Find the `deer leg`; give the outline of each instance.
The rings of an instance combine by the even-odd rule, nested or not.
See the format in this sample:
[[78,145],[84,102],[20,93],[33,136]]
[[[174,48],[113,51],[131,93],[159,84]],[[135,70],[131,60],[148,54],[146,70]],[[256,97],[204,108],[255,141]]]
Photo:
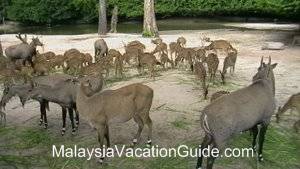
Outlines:
[[148,135],[147,142],[147,146],[150,147],[152,143],[152,121],[150,117],[148,116],[146,120],[146,123],[148,127]]
[[133,140],[133,146],[135,146],[140,139],[141,134],[144,126],[143,120],[138,116],[136,116],[135,115],[134,120],[138,125],[138,130],[136,135],[134,139]]
[[256,125],[251,129],[253,136],[252,147],[255,152],[256,150],[257,147],[256,146],[256,141],[258,133],[258,126]]
[[300,125],[300,120],[299,120],[295,122],[293,126],[293,128],[294,128],[296,133],[300,132],[299,131]]
[[295,46],[296,40],[294,37],[292,44],[292,46]]
[[[201,147],[199,147],[199,150],[198,152],[202,152],[200,150],[201,150],[208,147],[208,144],[209,146],[212,142],[212,139],[210,135],[206,134],[203,141],[202,142]],[[203,156],[202,153],[200,154],[198,154],[197,164],[196,169],[201,169],[202,167],[203,160]]]
[[41,126],[43,123],[43,111],[44,113],[43,108],[43,104],[44,103],[40,102],[40,118],[39,125]]
[[66,130],[65,128],[66,126],[66,113],[67,113],[65,108],[62,107],[62,114],[63,126],[61,134],[64,135]]
[[[212,156],[211,152],[207,160],[207,169],[213,169],[213,165],[216,158],[215,156]],[[216,147],[213,143],[212,149],[216,148]]]
[[[101,149],[104,148],[104,144],[105,130],[105,125],[100,125],[97,129],[98,137],[98,141]],[[101,158],[100,156],[99,163],[101,164],[103,163],[104,157],[103,155]]]
[[105,127],[105,137],[107,142],[107,146],[110,147],[110,143],[109,132],[109,127],[107,124]]
[[262,126],[259,132],[259,138],[258,153],[258,159],[259,161],[263,161],[262,150],[263,152],[263,145],[265,138],[265,136],[268,126],[267,124],[262,124]]
[[43,101],[40,106],[41,106],[41,112],[42,122],[44,122],[44,128],[47,129],[48,125],[47,121],[46,106],[47,103],[44,101]]
[[76,107],[75,105],[75,109],[74,109],[76,117],[75,116],[76,123],[75,124],[78,129],[79,123],[79,113],[76,108]]
[[71,122],[72,130],[72,134],[75,134],[76,130],[74,123],[73,109],[74,108],[68,108],[69,116]]

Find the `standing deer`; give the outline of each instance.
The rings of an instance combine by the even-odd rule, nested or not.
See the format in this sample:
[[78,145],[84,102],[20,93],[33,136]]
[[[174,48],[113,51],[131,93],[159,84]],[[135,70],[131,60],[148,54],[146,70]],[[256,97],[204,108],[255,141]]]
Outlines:
[[[23,60],[23,65],[25,65],[25,62],[28,61],[31,65],[33,68],[34,64],[32,60],[33,56],[35,56],[37,52],[36,51],[36,47],[39,46],[43,46],[43,45],[37,37],[36,38],[32,38],[32,42],[29,44],[23,42],[23,43],[16,45],[11,46],[5,49],[5,53],[9,60],[14,62],[17,60]],[[23,41],[25,41],[24,39]]]
[[[243,131],[251,130],[253,134],[253,139],[252,143],[253,149],[255,149],[257,136],[259,137],[258,148],[258,160],[263,161],[263,145],[267,129],[275,109],[275,78],[272,70],[276,67],[277,63],[271,65],[271,57],[269,57],[269,63],[265,64],[262,57],[260,66],[255,76],[253,77],[252,84],[248,86],[221,97],[212,102],[203,109],[201,117],[201,125],[205,132],[205,137],[201,145],[201,149],[207,148],[209,145],[212,148],[217,148],[222,150],[225,146],[229,139]],[[211,156],[211,152],[207,160],[207,165],[206,169],[212,169],[216,156]],[[202,169],[203,156],[201,154],[198,158],[196,169]],[[258,129],[258,125],[262,125],[259,131]]]
[[203,96],[205,100],[207,99],[208,91],[208,89],[209,85],[206,85],[206,76],[207,78],[206,70],[202,62],[198,62],[198,60],[194,65],[194,71],[196,76],[202,83],[202,88]]
[[[79,113],[87,120],[91,126],[97,130],[98,137],[98,141],[101,149],[103,148],[105,139],[106,139],[108,148],[110,147],[109,126],[114,125],[117,123],[124,123],[132,119],[138,124],[138,130],[133,140],[133,145],[137,144],[140,140],[141,134],[144,128],[144,125],[147,125],[148,129],[148,138],[147,144],[151,146],[152,132],[152,121],[149,114],[152,105],[153,95],[153,89],[145,85],[138,83],[133,84],[125,86],[115,90],[107,90],[100,92],[93,92],[91,89],[91,85],[89,81],[83,81],[80,85],[77,96],[76,102]],[[104,157],[101,157],[100,162],[102,163]]]
[[207,65],[208,69],[208,73],[210,74],[210,80],[213,80],[213,82],[216,76],[216,73],[218,68],[219,62],[219,60],[216,54],[214,53],[210,53],[205,60],[206,60]]
[[108,47],[105,41],[103,40],[105,39],[99,39],[94,42],[95,56],[95,60],[97,61],[98,59],[106,56],[108,52]]

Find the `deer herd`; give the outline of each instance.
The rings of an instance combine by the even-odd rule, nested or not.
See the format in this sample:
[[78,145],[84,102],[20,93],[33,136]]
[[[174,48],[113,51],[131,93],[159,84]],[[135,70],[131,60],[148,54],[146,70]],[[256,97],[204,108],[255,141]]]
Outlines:
[[[126,52],[122,53],[115,49],[109,49],[104,39],[95,40],[94,47],[95,51],[94,57],[88,53],[83,53],[76,49],[70,49],[61,54],[57,54],[53,52],[39,53],[36,48],[44,45],[36,36],[31,42],[27,43],[27,37],[19,34],[15,37],[21,40],[20,44],[7,47],[3,53],[1,43],[0,70],[4,89],[0,104],[0,118],[4,125],[6,120],[5,107],[12,97],[18,97],[24,106],[29,99],[38,101],[40,106],[40,125],[44,125],[44,129],[48,127],[47,114],[49,110],[49,102],[58,104],[61,108],[63,125],[61,131],[62,136],[66,131],[66,116],[68,112],[72,127],[72,135],[76,132],[79,125],[79,115],[88,121],[91,126],[97,130],[98,140],[101,148],[104,144],[104,138],[107,142],[107,146],[110,146],[109,131],[109,125],[116,123],[123,123],[133,119],[138,125],[137,133],[133,139],[133,146],[139,142],[145,124],[148,128],[148,138],[147,145],[151,146],[152,130],[152,121],[149,114],[155,91],[149,87],[140,83],[131,84],[115,90],[102,90],[104,80],[110,76],[110,70],[113,69],[116,77],[124,77],[125,69],[136,68],[140,74],[148,70],[150,78],[154,79],[161,65],[163,72],[169,69],[182,68],[194,73],[201,86],[203,98],[208,99],[209,86],[215,84],[218,76],[222,85],[226,85],[226,72],[234,73],[238,52],[227,40],[205,40],[211,44],[201,47],[186,47],[187,40],[183,37],[179,37],[176,41],[167,45],[160,37],[150,41],[156,46],[152,52],[146,52],[146,45],[136,40],[123,45]],[[201,125],[205,133],[204,139],[201,145],[202,148],[210,146],[222,149],[232,136],[244,131],[251,130],[253,137],[252,146],[254,150],[258,152],[258,160],[263,161],[262,153],[265,135],[275,109],[275,77],[272,70],[278,65],[272,63],[270,56],[267,64],[262,56],[258,71],[253,77],[252,83],[248,86],[232,92],[224,91],[218,91],[211,95],[210,103],[201,112]],[[281,115],[289,109],[296,108],[300,113],[300,93],[291,96],[283,107],[279,107],[276,117],[278,123]],[[220,51],[227,56],[223,60],[223,68],[219,70],[220,61],[219,56]],[[207,161],[207,168],[212,169],[215,157],[209,157]],[[203,158],[199,156],[196,168],[201,169]],[[300,120],[293,125],[297,133],[300,128]],[[259,138],[258,145],[256,145],[257,136]],[[54,73],[61,70],[65,73]]]

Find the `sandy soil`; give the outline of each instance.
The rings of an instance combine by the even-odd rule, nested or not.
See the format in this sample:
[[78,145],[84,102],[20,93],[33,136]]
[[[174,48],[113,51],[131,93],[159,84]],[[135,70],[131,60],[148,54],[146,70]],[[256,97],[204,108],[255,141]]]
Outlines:
[[[225,39],[231,42],[239,51],[236,69],[236,73],[232,75],[228,75],[228,83],[226,86],[214,85],[210,88],[210,94],[218,90],[227,90],[231,91],[250,84],[252,77],[256,71],[261,56],[272,56],[273,62],[277,62],[279,66],[275,69],[276,83],[276,96],[279,105],[283,104],[291,94],[299,92],[300,76],[300,46],[291,47],[289,46],[285,49],[276,51],[261,50],[262,44],[267,41],[271,41],[282,42],[288,45],[292,38],[293,32],[246,31],[224,30],[209,30],[207,31],[178,31],[162,32],[161,36],[164,41],[168,43],[176,40],[179,36],[183,36],[187,38],[187,46],[196,47],[203,45],[199,37],[204,35],[213,39]],[[179,143],[197,139],[202,140],[202,133],[199,123],[200,110],[209,102],[202,99],[200,90],[193,75],[189,72],[184,70],[170,70],[165,72],[160,72],[161,76],[157,77],[155,81],[151,80],[146,77],[138,78],[134,78],[128,81],[124,81],[115,83],[108,88],[115,88],[136,82],[142,82],[153,88],[155,93],[151,114],[154,124],[153,142],[162,146],[171,146]],[[67,36],[42,36],[41,38],[45,45],[44,51],[53,51],[58,54],[61,54],[68,49],[72,48],[76,48],[84,52],[93,53],[93,42],[99,37],[95,34],[85,34],[87,35]],[[37,102],[32,102],[28,104],[22,109],[18,100],[14,99],[8,105],[6,109],[8,125],[33,126],[38,127],[39,115],[39,110]],[[136,132],[137,128],[133,121],[123,124],[119,124],[115,126],[111,126],[111,138],[113,144],[128,144]],[[110,34],[104,37],[109,47],[118,49],[123,52],[123,44],[133,40],[139,40],[146,44],[148,52],[154,48],[149,39],[143,38],[139,35],[123,34]],[[48,116],[49,130],[55,130],[59,135],[61,126],[61,114],[60,109],[56,104],[51,104]],[[14,35],[1,35],[2,43],[4,48],[14,44],[19,43]],[[78,135],[86,136],[94,133],[84,121],[79,129]],[[294,117],[288,114],[283,118],[286,122],[287,127],[291,127]],[[183,121],[185,125],[184,129],[174,127],[174,122]],[[220,55],[221,62],[224,56]],[[69,129],[66,134],[71,134]],[[223,68],[221,64],[219,69]]]

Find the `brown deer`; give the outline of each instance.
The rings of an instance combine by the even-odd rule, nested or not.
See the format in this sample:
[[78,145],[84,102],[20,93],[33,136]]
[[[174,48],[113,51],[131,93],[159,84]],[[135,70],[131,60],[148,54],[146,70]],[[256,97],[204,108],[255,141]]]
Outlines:
[[[91,89],[91,85],[89,81],[84,81],[86,82],[81,82],[78,92],[76,102],[78,110],[82,117],[86,119],[92,127],[97,130],[98,140],[100,148],[104,148],[104,139],[106,139],[108,148],[110,147],[109,126],[118,123],[124,123],[132,119],[138,124],[138,130],[133,140],[133,145],[137,144],[140,140],[141,134],[145,125],[149,126],[148,127],[148,139],[147,144],[151,146],[152,132],[152,121],[149,114],[150,109],[152,104],[153,96],[153,90],[149,87],[145,85],[138,83],[125,86],[115,90],[107,90],[100,92],[93,92]],[[104,157],[101,157],[99,162],[103,162]]]
[[227,53],[227,52],[233,48],[231,44],[228,41],[224,40],[214,40],[216,41],[212,41],[212,43],[204,48],[206,50],[213,50],[216,54],[217,50],[221,50]]
[[[299,93],[292,95],[288,100],[283,106],[278,108],[278,112],[276,114],[276,120],[278,123],[280,119],[280,115],[281,115],[286,112],[286,111],[290,109],[294,109],[294,107],[299,114],[300,114],[300,93]],[[300,128],[300,120],[299,120],[294,123],[294,128],[296,132],[298,132]]]
[[177,40],[177,43],[181,45],[183,47],[187,46],[186,45],[187,40],[183,37],[179,37]]
[[[179,43],[175,42],[171,42],[169,45],[170,55],[172,61],[173,59],[174,61],[176,57],[177,59],[178,53],[178,52],[180,48],[181,47]],[[174,55],[174,59],[173,58],[173,53]]]
[[169,59],[167,54],[163,52],[161,55],[160,59],[161,65],[162,65],[164,70],[165,70],[167,65],[165,64],[169,63],[171,66],[171,68],[174,68],[174,62],[173,61]]
[[201,81],[201,85],[204,99],[206,100],[207,98],[208,93],[208,89],[209,85],[206,85],[206,79],[207,77],[206,70],[202,62],[196,61],[196,63],[194,65],[194,71],[197,78]]
[[141,74],[142,72],[142,71],[145,66],[147,67],[149,72],[150,72],[150,77],[155,78],[155,65],[161,65],[161,64],[156,58],[153,54],[149,53],[140,53],[138,57],[138,70]]
[[210,75],[210,80],[214,81],[215,77],[216,77],[216,73],[218,68],[219,62],[219,60],[216,54],[215,53],[212,53],[208,54],[208,55],[206,59],[207,66],[208,68],[208,72]]

